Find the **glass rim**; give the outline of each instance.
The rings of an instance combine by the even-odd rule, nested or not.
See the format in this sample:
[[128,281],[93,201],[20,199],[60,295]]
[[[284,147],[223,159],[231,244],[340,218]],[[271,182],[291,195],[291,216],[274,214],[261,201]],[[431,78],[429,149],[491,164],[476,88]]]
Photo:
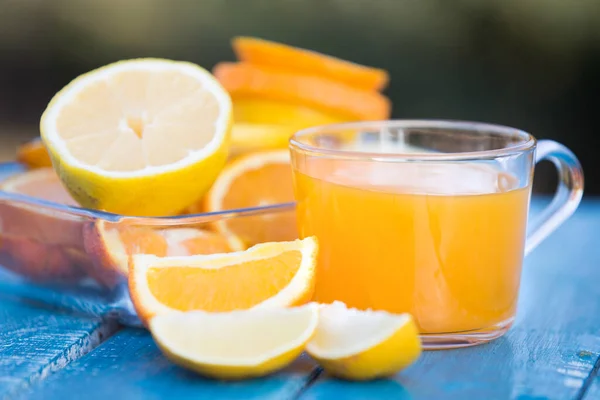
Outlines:
[[[533,150],[536,146],[537,141],[534,136],[523,130],[503,125],[490,123],[460,120],[438,119],[397,119],[393,120],[383,120],[348,122],[315,126],[297,131],[289,140],[289,146],[291,150],[296,150],[334,158],[358,160],[387,161],[461,161],[489,159],[521,154]],[[367,129],[375,126],[406,129],[415,128],[428,128],[444,130],[460,130],[474,132],[486,132],[499,134],[505,136],[522,138],[521,142],[498,149],[463,152],[447,153],[413,152],[409,153],[397,152],[364,152],[360,151],[328,149],[303,143],[298,139],[319,133],[332,132],[353,129]]]

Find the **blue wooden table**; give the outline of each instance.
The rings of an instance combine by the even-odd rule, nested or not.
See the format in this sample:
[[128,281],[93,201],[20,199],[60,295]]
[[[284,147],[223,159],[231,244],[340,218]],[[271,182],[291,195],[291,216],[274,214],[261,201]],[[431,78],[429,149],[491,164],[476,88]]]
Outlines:
[[425,353],[416,364],[392,379],[359,384],[332,380],[303,357],[286,370],[264,379],[232,383],[225,383],[203,379],[173,365],[162,356],[145,330],[119,327],[116,323],[84,315],[66,314],[20,298],[0,293],[0,399],[167,399],[193,398],[232,399],[584,399],[600,399],[600,199],[586,199],[573,217],[528,256],[524,270],[517,321],[506,336],[486,345],[464,349]]

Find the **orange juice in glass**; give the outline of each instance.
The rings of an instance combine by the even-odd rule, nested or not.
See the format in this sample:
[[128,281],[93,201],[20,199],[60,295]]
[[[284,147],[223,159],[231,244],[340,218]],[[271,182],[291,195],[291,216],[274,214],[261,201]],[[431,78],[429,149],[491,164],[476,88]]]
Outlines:
[[[300,237],[316,235],[320,245],[314,301],[327,303],[338,299],[351,307],[381,309],[393,312],[410,312],[417,320],[425,348],[445,348],[477,344],[499,337],[511,326],[516,310],[523,256],[568,217],[578,205],[584,181],[578,161],[568,149],[552,141],[537,141],[530,135],[516,129],[488,124],[440,121],[389,121],[381,122],[343,124],[313,128],[299,132],[291,140],[291,150]],[[526,240],[528,209],[535,161],[543,158],[553,160],[560,171],[561,180],[556,199]]]

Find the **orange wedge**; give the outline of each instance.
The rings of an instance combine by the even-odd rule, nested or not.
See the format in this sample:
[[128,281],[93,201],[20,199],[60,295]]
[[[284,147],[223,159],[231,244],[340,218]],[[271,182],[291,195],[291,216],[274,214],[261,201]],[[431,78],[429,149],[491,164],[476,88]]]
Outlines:
[[327,78],[334,79],[363,90],[383,90],[389,82],[389,75],[385,70],[364,66],[320,53],[300,48],[261,39],[249,37],[235,37],[232,42],[233,50],[240,61],[307,74],[318,75]]
[[159,257],[151,255],[136,255],[131,258],[129,276],[129,290],[135,308],[142,321],[146,322],[154,315],[177,311],[192,311],[223,312],[253,308],[284,307],[303,304],[310,300],[314,291],[315,279],[315,268],[318,246],[316,238],[310,237],[305,239],[288,242],[275,242],[259,244],[245,251],[223,254],[170,257]]
[[128,262],[130,257],[136,254],[148,254],[161,257],[168,256],[187,256],[201,254],[225,253],[243,249],[242,245],[234,238],[229,239],[217,233],[193,228],[154,229],[149,227],[137,226],[130,226],[123,224],[112,224],[105,221],[98,221],[94,224],[87,226],[84,230],[84,234],[86,250],[91,257],[97,273],[94,275],[102,277],[103,283],[111,285],[128,274]]
[[48,153],[40,138],[36,138],[20,146],[17,150],[17,161],[27,166],[32,169],[46,167],[51,167],[52,165],[49,154]]
[[[205,198],[205,210],[210,212],[264,206],[294,201],[289,151],[285,150],[275,150],[252,153],[242,156],[227,165],[218,178]],[[247,246],[270,241],[281,241],[292,240],[298,237],[295,214],[288,211],[278,213],[272,212],[267,215],[258,215],[219,220],[215,224],[216,229],[224,235],[237,237]]]
[[349,119],[369,120],[389,119],[391,106],[388,98],[378,92],[362,90],[325,77],[309,75],[299,75],[294,73],[263,68],[249,63],[233,63],[223,62],[216,65],[213,71],[214,75],[230,94],[235,101],[240,98],[257,98],[301,104],[345,116]]

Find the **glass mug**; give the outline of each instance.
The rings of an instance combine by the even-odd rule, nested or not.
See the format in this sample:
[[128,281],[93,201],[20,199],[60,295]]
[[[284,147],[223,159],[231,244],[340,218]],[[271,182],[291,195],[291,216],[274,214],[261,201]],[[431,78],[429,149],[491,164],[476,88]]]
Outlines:
[[[351,307],[411,313],[419,326],[424,348],[447,348],[474,345],[500,337],[510,328],[515,316],[523,257],[554,230],[575,211],[583,194],[583,174],[577,158],[564,146],[549,140],[536,141],[530,134],[514,128],[482,123],[427,120],[400,120],[394,121],[348,123],[310,128],[296,133],[290,142],[299,231],[300,237],[315,235],[319,241],[319,253],[314,301],[328,303],[338,299]],[[526,233],[530,195],[535,163],[544,159],[552,161],[559,171],[559,187],[553,201]]]

